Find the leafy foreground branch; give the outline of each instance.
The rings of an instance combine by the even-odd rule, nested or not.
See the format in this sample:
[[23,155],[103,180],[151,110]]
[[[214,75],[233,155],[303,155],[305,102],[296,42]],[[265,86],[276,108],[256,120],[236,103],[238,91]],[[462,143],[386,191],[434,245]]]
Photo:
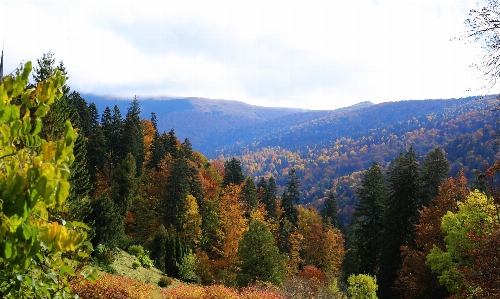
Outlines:
[[54,220],[54,216],[68,197],[70,186],[68,181],[70,174],[69,168],[74,160],[73,149],[77,134],[68,120],[65,124],[64,132],[58,140],[48,141],[38,136],[43,128],[42,119],[62,94],[61,88],[67,79],[58,70],[34,88],[26,89],[32,66],[28,61],[16,74],[4,77],[0,84],[0,298],[68,298],[72,293],[69,286],[69,280],[79,272],[84,276],[90,274],[83,271],[81,261],[87,258],[91,249],[90,243],[85,242],[88,228],[84,223],[59,221]]

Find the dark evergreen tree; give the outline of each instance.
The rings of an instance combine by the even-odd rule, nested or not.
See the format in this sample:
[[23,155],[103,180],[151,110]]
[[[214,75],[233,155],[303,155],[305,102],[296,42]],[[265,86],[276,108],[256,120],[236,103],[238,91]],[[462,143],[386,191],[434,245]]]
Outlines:
[[297,203],[300,199],[300,194],[299,187],[300,183],[295,168],[292,168],[289,173],[286,187],[282,196],[280,206],[283,212],[280,216],[279,222],[278,243],[279,250],[283,253],[289,253],[291,249],[290,237],[296,229],[298,220],[298,211],[293,202]]
[[294,203],[298,203],[301,194],[299,189],[300,185],[300,182],[295,168],[292,168],[289,173],[286,187],[281,199],[281,205],[280,205],[283,210],[282,218],[285,218],[292,223],[293,226],[296,226],[298,219],[298,213],[297,209],[294,205]]
[[165,273],[165,265],[166,249],[168,237],[168,234],[165,228],[161,226],[157,233],[154,236],[150,243],[149,250],[150,248],[150,257],[153,262],[155,267]]
[[108,106],[105,109],[101,118],[101,123],[103,132],[106,139],[106,149],[108,160],[108,165],[110,170],[113,171],[116,167],[126,155],[125,150],[122,149],[122,136],[121,138],[123,123],[122,116],[118,106],[115,105],[112,113]]
[[284,279],[286,272],[286,265],[285,267],[286,256],[280,254],[273,237],[267,226],[259,220],[249,222],[249,230],[244,233],[243,237],[239,243],[238,254],[240,261],[240,270],[237,276],[238,284],[242,286],[255,283],[259,281],[269,282],[279,284]]
[[380,272],[376,278],[380,278],[379,291],[380,297],[385,298],[397,298],[397,295],[393,289],[393,285],[397,276],[397,271],[400,267],[402,262],[400,248],[402,246],[413,246],[415,234],[414,225],[418,220],[419,186],[420,188],[418,159],[412,147],[404,154],[400,154],[394,161],[390,167],[387,174],[387,179],[389,190],[389,196],[384,204],[383,221],[384,229],[382,235],[381,259],[379,264],[380,268]]
[[190,165],[189,168],[189,194],[190,194],[195,197],[199,208],[203,207],[203,200],[204,196],[203,193],[203,189],[198,170],[195,166]]
[[224,166],[225,174],[223,180],[223,187],[225,187],[231,184],[237,185],[242,184],[245,178],[243,174],[242,169],[241,161],[240,161],[233,157],[233,158],[224,162]]
[[139,177],[142,173],[142,167],[145,157],[144,135],[142,131],[140,116],[140,106],[138,100],[135,98],[130,104],[127,112],[126,117],[123,123],[121,135],[121,145],[119,148],[120,153],[119,155],[120,157],[125,156],[129,153],[132,154],[135,159],[136,165],[136,176]]
[[181,145],[181,153],[185,158],[189,160],[191,159],[193,155],[193,151],[191,143],[188,138],[185,138],[184,142]]
[[150,170],[151,169],[159,170],[159,165],[161,160],[165,158],[167,151],[165,147],[164,141],[158,131],[157,124],[157,119],[156,115],[153,111],[151,114],[151,121],[155,130],[155,134],[154,134],[150,149],[151,154],[148,161],[147,166]]
[[388,191],[384,176],[382,170],[378,164],[374,162],[370,168],[366,170],[357,191],[358,202],[355,206],[354,218],[349,235],[352,250],[358,255],[356,258],[357,263],[354,268],[356,273],[364,273],[376,276],[378,267],[379,255],[381,247],[381,237],[383,229],[382,217],[383,209],[383,203],[387,201]]
[[161,138],[163,142],[165,150],[166,150],[167,154],[170,154],[174,159],[179,157],[178,141],[173,128],[168,132],[170,133],[166,134],[162,134]]
[[189,193],[190,186],[189,177],[189,166],[187,161],[183,158],[179,158],[174,160],[171,167],[171,171],[166,183],[167,194],[163,201],[164,226],[168,229],[172,226],[177,231],[181,231],[181,218],[185,212],[187,204],[186,200]]
[[321,215],[323,219],[323,222],[333,227],[338,228],[338,216],[337,218],[338,208],[337,201],[332,191],[327,198],[325,202],[325,204],[322,210]]
[[112,248],[116,247],[119,243],[124,234],[123,218],[112,200],[107,197],[98,197],[100,198],[95,198],[90,201],[90,211],[84,218],[84,222],[89,225],[92,229],[90,234],[91,242],[95,248],[97,245],[102,244]]
[[267,214],[265,219],[275,223],[278,219],[277,210],[277,187],[276,182],[273,176],[268,179],[268,183],[266,183],[265,179],[261,178],[258,185],[258,192],[259,200],[265,205],[265,209]]
[[422,163],[420,174],[421,187],[420,188],[420,201],[418,205],[419,209],[423,206],[428,206],[435,197],[437,197],[439,187],[447,176],[449,175],[449,163],[441,149],[437,148],[430,151],[424,159]]
[[258,202],[256,185],[250,176],[247,176],[243,184],[240,195],[240,200],[244,203],[245,207],[245,213],[246,217],[250,217],[250,212],[258,207]]
[[101,125],[99,122],[99,117],[97,108],[93,102],[89,106],[89,111],[91,119],[91,132],[88,138],[87,145],[87,157],[88,169],[90,181],[92,188],[95,186],[97,179],[97,175],[99,171],[103,169],[105,165],[107,160],[106,141]]
[[[85,99],[81,97],[80,93],[73,91],[68,97],[69,106],[73,113],[77,114],[79,119],[79,123],[78,127],[80,130],[79,134],[82,133],[85,137],[89,138],[91,135],[92,123],[92,119],[91,112],[87,103]],[[72,115],[71,119],[76,119]]]
[[126,157],[113,172],[113,181],[111,185],[110,193],[110,197],[113,201],[119,214],[121,217],[122,222],[126,216],[127,211],[129,211],[132,203],[132,199],[135,195],[137,191],[137,179],[135,178],[136,170],[136,162],[133,156],[129,153]]

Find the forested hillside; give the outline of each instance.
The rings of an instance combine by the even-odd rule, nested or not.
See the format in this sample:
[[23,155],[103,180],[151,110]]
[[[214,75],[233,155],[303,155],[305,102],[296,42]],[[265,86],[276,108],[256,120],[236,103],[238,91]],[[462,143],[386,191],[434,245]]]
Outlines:
[[[70,296],[77,293],[81,298],[110,297],[123,294],[131,298],[158,296],[198,297],[213,291],[215,297],[270,298],[366,298],[443,298],[451,295],[484,298],[498,296],[498,242],[500,233],[498,173],[500,168],[495,148],[497,99],[493,96],[450,100],[411,101],[373,105],[366,103],[336,111],[305,111],[289,114],[292,110],[260,110],[240,112],[241,103],[218,103],[216,107],[226,107],[222,118],[234,114],[233,118],[261,119],[252,125],[224,131],[210,130],[211,144],[227,156],[210,160],[194,148],[189,138],[178,139],[175,127],[167,132],[160,129],[157,113],[151,113],[149,119],[142,118],[142,103],[134,98],[123,111],[118,105],[100,110],[67,84],[68,77],[63,62],[57,66],[52,52],[43,55],[33,69],[33,83],[27,82],[32,67],[30,62],[0,81],[0,217],[0,296],[4,298]],[[178,285],[166,290],[111,275],[96,277],[94,267],[113,274],[117,247],[135,255],[129,269],[156,267],[163,274],[157,285],[165,287],[177,280]],[[171,109],[180,112],[204,109],[211,114],[216,110],[209,101],[167,101]]]

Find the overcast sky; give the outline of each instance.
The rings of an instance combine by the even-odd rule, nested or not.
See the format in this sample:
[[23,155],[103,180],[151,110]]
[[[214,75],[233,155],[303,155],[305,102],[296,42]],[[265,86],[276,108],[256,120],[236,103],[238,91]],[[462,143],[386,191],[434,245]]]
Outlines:
[[427,1],[423,0],[371,1],[353,0],[339,1],[114,1],[10,1],[0,0],[0,40],[4,45],[4,74],[12,72],[22,61],[35,60],[51,49],[58,61],[63,60],[70,77],[68,84],[80,93],[117,96],[124,98],[159,96],[174,97],[201,97],[244,101],[254,105],[296,107],[311,109],[334,109],[364,101],[381,102],[414,99],[448,98],[499,92],[492,89],[479,89],[487,82],[469,65],[479,61],[482,53],[479,44],[469,44],[451,39],[462,36],[466,28],[464,22],[470,9],[476,7],[476,1],[459,0]]

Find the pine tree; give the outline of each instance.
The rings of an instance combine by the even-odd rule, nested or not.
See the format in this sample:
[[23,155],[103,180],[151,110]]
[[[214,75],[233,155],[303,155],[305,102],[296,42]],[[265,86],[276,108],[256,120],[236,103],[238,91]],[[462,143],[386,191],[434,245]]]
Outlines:
[[181,231],[181,222],[180,220],[183,216],[187,208],[186,204],[186,200],[189,193],[189,166],[187,161],[183,158],[174,159],[171,169],[170,174],[167,180],[166,188],[167,194],[163,201],[163,222],[168,231],[171,226],[177,231]]
[[383,204],[387,200],[388,192],[383,172],[378,164],[374,162],[370,168],[365,172],[360,185],[357,191],[357,196],[359,200],[355,207],[354,217],[354,221],[352,225],[352,247],[354,252],[358,255],[357,260],[358,260],[356,273],[366,273],[372,275],[376,275],[378,264],[381,242],[381,236],[383,228],[382,218]]
[[139,177],[142,173],[142,167],[145,157],[144,135],[142,131],[141,123],[140,118],[140,106],[138,100],[135,98],[131,103],[126,115],[126,117],[123,123],[121,135],[121,147],[119,148],[120,156],[125,156],[129,153],[132,154],[135,159],[136,165],[136,176]]
[[100,197],[90,200],[90,211],[84,218],[85,224],[87,222],[92,229],[91,235],[92,235],[91,241],[95,249],[100,244],[106,245],[108,247],[113,248],[117,246],[121,238],[124,234],[123,218],[113,201],[107,197]]
[[297,208],[292,204],[298,202],[300,198],[299,184],[300,184],[295,168],[292,168],[289,173],[286,187],[284,192],[282,196],[280,206],[283,211],[279,219],[278,246],[282,253],[289,253],[291,249],[290,237],[295,231],[297,226],[298,218],[298,212]]
[[402,261],[400,249],[401,246],[413,246],[415,234],[414,226],[418,220],[419,186],[420,188],[418,162],[417,157],[412,147],[405,154],[401,154],[396,158],[388,171],[387,176],[389,191],[389,195],[384,205],[383,221],[384,229],[381,237],[383,246],[381,251],[380,272],[377,277],[380,277],[380,297],[389,298],[397,298],[397,295],[392,288],[397,276],[397,271],[400,267]]
[[155,132],[152,143],[150,149],[151,154],[147,166],[150,170],[151,169],[159,170],[159,165],[161,160],[166,157],[167,151],[164,142],[161,137],[158,131],[157,124],[157,119],[156,115],[153,111],[151,114],[151,121],[153,125]]
[[323,207],[321,215],[323,219],[323,222],[328,224],[335,228],[338,228],[338,219],[337,215],[338,209],[337,201],[332,191],[327,198],[324,207]]
[[129,211],[132,203],[132,199],[135,195],[137,191],[137,179],[135,178],[136,172],[136,162],[134,158],[131,154],[127,154],[127,156],[113,172],[113,181],[111,187],[110,193],[110,197],[113,201],[122,220],[122,222],[125,217],[128,210]]
[[68,97],[69,106],[72,110],[72,112],[78,114],[79,122],[79,126],[80,132],[78,133],[82,133],[87,138],[91,136],[92,120],[91,111],[90,113],[89,107],[85,99],[81,97],[80,93],[73,91]]
[[254,210],[258,207],[258,202],[256,185],[250,176],[247,176],[243,184],[240,196],[241,196],[240,200],[244,203],[245,209],[245,214],[247,218],[250,217],[250,212]]
[[112,113],[108,106],[105,109],[101,118],[102,130],[106,139],[106,150],[108,158],[108,164],[110,171],[113,171],[118,164],[125,158],[124,150],[122,150],[122,132],[123,122],[121,113],[117,105],[115,105]]
[[230,184],[237,185],[242,184],[245,178],[242,171],[242,166],[240,161],[233,157],[229,160],[224,162],[224,166],[225,174],[223,180],[223,187],[225,187],[229,185]]
[[433,199],[438,195],[438,191],[439,187],[447,176],[449,175],[449,162],[445,157],[443,151],[437,148],[428,153],[424,159],[422,163],[420,174],[421,187],[420,188],[420,201],[418,205],[419,210],[423,206],[428,206]]
[[178,141],[173,128],[168,132],[170,133],[166,134],[162,134],[161,138],[163,142],[166,152],[171,155],[173,159],[175,159],[179,157]]
[[89,106],[89,112],[91,120],[91,131],[88,137],[87,148],[87,158],[89,177],[90,183],[93,190],[97,180],[97,175],[101,169],[103,169],[105,165],[107,160],[106,155],[106,139],[103,132],[101,125],[99,122],[99,117],[97,108],[93,102]]
[[259,201],[264,204],[267,214],[265,218],[268,221],[277,222],[278,218],[277,211],[277,199],[276,201],[277,194],[277,190],[276,181],[272,175],[268,180],[268,184],[263,177],[259,180],[259,182],[257,186],[258,196]]

